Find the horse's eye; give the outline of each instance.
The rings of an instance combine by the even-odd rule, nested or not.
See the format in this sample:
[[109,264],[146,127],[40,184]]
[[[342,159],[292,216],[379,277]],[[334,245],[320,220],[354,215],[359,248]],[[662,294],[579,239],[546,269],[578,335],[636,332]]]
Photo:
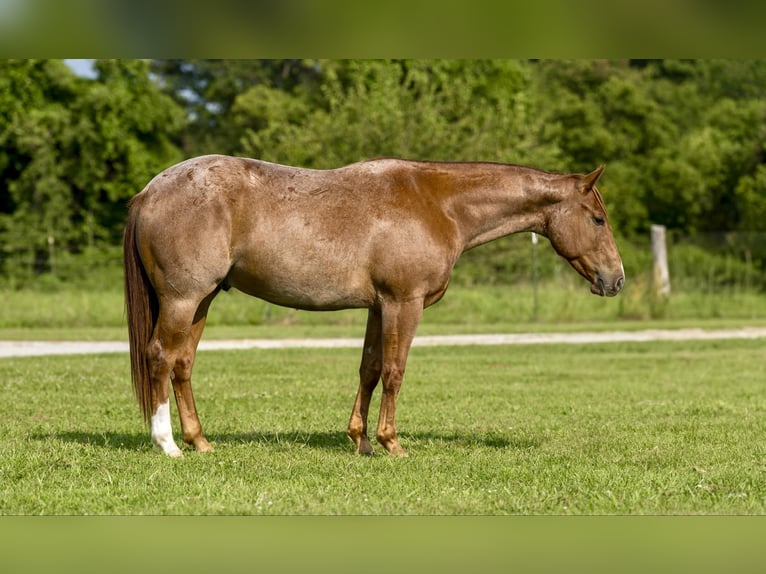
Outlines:
[[601,217],[595,216],[593,216],[592,219],[593,223],[599,226],[603,226],[605,223],[605,219]]

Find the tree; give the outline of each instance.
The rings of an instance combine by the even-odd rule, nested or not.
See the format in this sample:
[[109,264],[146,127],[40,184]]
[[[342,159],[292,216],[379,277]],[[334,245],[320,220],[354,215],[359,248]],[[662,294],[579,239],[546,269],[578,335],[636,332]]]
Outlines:
[[[472,60],[107,60],[96,62],[97,79],[79,79],[59,60],[0,61],[0,265],[6,276],[52,271],[66,254],[119,243],[126,201],[163,168],[185,157],[207,153],[227,153],[316,168],[331,168],[365,158],[387,155],[430,160],[498,161],[525,164],[552,171],[588,172],[601,163],[608,167],[600,182],[616,232],[627,237],[645,233],[651,223],[661,223],[677,234],[747,232],[749,238],[766,231],[764,199],[766,147],[766,62],[715,60],[580,60],[574,61]],[[482,263],[495,270],[505,265],[506,247],[501,241],[482,250]],[[766,261],[766,242],[744,245],[754,259]]]
[[89,245],[97,238],[112,243],[121,238],[125,202],[141,189],[157,172],[184,158],[175,143],[185,123],[182,110],[158,88],[149,75],[149,62],[144,60],[106,60],[96,62],[97,80],[86,84],[86,88],[75,103],[73,129],[76,135],[69,150],[69,157],[73,159],[70,172],[73,197],[78,207],[77,222],[82,226]]
[[601,186],[606,193],[616,190],[611,215],[616,228],[626,235],[646,232],[650,223],[660,223],[674,230],[686,233],[735,231],[740,228],[749,207],[743,197],[753,198],[752,192],[736,193],[742,178],[747,178],[741,190],[753,189],[754,175],[765,156],[766,142],[764,91],[766,66],[763,62],[693,61],[658,60],[654,61],[544,61],[536,63],[536,89],[545,102],[540,106],[545,118],[547,143],[559,146],[564,169],[575,171],[591,170],[594,162],[608,164]]
[[318,89],[313,92],[286,93],[257,85],[238,97],[231,109],[243,134],[239,152],[250,156],[313,167],[334,167],[368,157],[393,156],[433,160],[472,160],[528,162],[537,160],[550,162],[549,150],[539,146],[534,97],[527,91],[529,80],[526,64],[513,61],[452,61],[436,60],[376,61],[323,61],[318,63],[321,74]]
[[98,80],[78,79],[60,60],[27,60],[0,63],[0,139],[0,231],[2,266],[6,274],[22,281],[40,272],[56,272],[58,256],[102,244],[116,244],[121,236],[125,202],[159,170],[181,157],[171,140],[182,126],[182,111],[153,85],[148,74],[148,63],[140,61],[105,61],[97,63]]
[[0,188],[2,212],[0,216],[0,232],[3,263],[6,271],[17,272],[21,267],[30,271],[54,268],[56,244],[66,244],[73,236],[72,222],[73,210],[69,200],[65,166],[59,160],[71,134],[68,130],[71,120],[70,106],[77,96],[78,84],[75,78],[60,61],[2,61],[0,65],[0,107],[0,176],[4,184]]
[[237,97],[254,87],[287,95],[301,91],[305,86],[311,86],[317,75],[317,69],[313,61],[292,59],[275,60],[181,60],[152,60],[151,69],[163,91],[184,108],[190,121],[184,135],[182,148],[186,156],[193,156],[208,153],[232,154],[237,150],[240,136],[237,124],[232,122],[231,109]]

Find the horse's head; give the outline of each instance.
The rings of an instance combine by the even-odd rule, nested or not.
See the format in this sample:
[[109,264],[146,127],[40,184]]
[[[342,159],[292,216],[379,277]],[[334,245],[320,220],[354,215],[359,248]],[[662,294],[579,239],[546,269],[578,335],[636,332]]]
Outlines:
[[589,174],[565,176],[564,182],[566,189],[564,195],[553,205],[547,220],[547,236],[557,253],[567,260],[577,271],[591,283],[591,293],[603,296],[614,296],[620,291],[624,283],[624,268],[615,242],[602,199],[595,185],[603,170],[603,165]]

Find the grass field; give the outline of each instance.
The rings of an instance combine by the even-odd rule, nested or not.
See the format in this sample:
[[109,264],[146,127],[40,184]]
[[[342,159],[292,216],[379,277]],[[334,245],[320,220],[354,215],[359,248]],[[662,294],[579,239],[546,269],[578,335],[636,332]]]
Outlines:
[[[640,281],[630,282],[618,297],[607,299],[591,295],[585,282],[574,276],[565,281],[541,285],[538,292],[537,316],[535,320],[534,289],[526,285],[468,287],[456,285],[450,288],[442,301],[426,310],[418,334],[599,330],[694,327],[722,328],[766,325],[766,297],[756,291],[736,290],[726,293],[698,291],[674,293],[668,302],[660,303],[651,300]],[[0,318],[0,340],[47,339],[90,340],[127,340],[122,294],[119,290],[83,291],[68,289],[51,293],[35,291],[0,291],[4,306]],[[277,307],[235,291],[218,295],[211,308],[204,338],[259,338],[363,336],[367,311],[358,309],[325,313],[309,312]]]
[[220,351],[200,353],[195,376],[197,400],[206,432],[217,451],[203,456],[190,452],[181,460],[166,458],[151,447],[130,390],[127,355],[112,355],[5,359],[0,361],[0,478],[0,514],[481,514],[762,514],[766,511],[765,400],[762,375],[763,340],[584,345],[429,348],[414,348],[399,403],[398,428],[409,458],[387,457],[380,447],[372,458],[356,457],[344,431],[356,389],[357,350],[319,350]]

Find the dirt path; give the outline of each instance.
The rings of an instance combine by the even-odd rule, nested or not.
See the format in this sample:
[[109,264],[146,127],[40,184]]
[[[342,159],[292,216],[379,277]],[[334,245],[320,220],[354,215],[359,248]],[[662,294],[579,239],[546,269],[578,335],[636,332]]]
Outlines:
[[[558,333],[532,333],[418,336],[414,342],[414,346],[483,345],[546,344],[583,344],[634,341],[679,340],[740,339],[766,338],[766,328],[743,328],[714,330],[692,329]],[[0,341],[0,358],[10,357],[106,353],[128,353],[127,342],[112,341],[108,342],[62,341]],[[276,339],[202,340],[199,350],[303,348],[334,348],[361,347],[363,340],[359,338],[313,338],[309,339]]]

